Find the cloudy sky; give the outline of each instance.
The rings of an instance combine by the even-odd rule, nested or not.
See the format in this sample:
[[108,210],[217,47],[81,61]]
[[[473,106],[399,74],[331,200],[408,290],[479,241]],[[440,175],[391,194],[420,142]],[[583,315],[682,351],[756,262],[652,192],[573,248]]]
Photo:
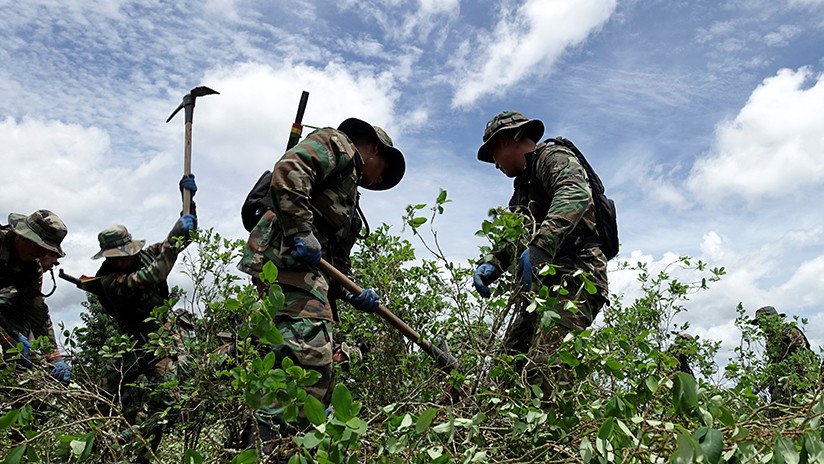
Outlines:
[[[448,256],[461,261],[476,257],[481,240],[473,235],[490,207],[507,203],[512,181],[474,158],[485,122],[498,111],[514,109],[545,122],[548,136],[563,135],[577,142],[596,168],[618,206],[623,258],[659,266],[678,255],[692,255],[729,271],[722,282],[690,302],[687,317],[698,335],[722,340],[728,350],[739,338],[731,321],[739,301],[750,311],[766,303],[809,319],[808,335],[816,347],[824,343],[824,54],[824,0],[641,1],[593,0],[407,0],[138,2],[132,1],[0,1],[0,183],[0,215],[51,208],[69,227],[62,266],[72,274],[95,273],[96,232],[112,223],[126,224],[136,237],[155,242],[164,238],[180,210],[177,182],[182,171],[183,120],[164,121],[190,88],[206,84],[222,94],[199,99],[195,113],[193,169],[197,176],[200,223],[231,237],[245,237],[237,210],[253,181],[282,154],[301,91],[311,92],[305,123],[332,127],[351,115],[385,127],[408,158],[404,182],[390,192],[365,192],[362,204],[372,224],[387,223],[399,231],[405,204],[433,201],[442,187],[452,200],[438,230]],[[63,283],[50,301],[54,321],[76,326],[83,294]],[[611,276],[612,292],[626,292],[634,286],[631,275],[615,271]]]

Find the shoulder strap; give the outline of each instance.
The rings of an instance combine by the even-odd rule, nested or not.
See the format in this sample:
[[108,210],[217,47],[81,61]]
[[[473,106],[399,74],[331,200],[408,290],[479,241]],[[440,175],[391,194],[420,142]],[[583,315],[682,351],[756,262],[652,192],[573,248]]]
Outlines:
[[605,191],[604,185],[581,151],[575,146],[573,142],[568,139],[558,136],[560,137],[550,138],[544,141],[546,143],[561,146],[566,148],[573,152],[586,171],[591,185],[596,192],[602,195]]

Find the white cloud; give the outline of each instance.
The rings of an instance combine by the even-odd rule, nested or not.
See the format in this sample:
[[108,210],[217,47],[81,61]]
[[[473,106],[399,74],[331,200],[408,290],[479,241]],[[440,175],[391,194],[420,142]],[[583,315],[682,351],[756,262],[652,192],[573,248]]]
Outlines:
[[747,103],[733,119],[717,125],[713,149],[693,166],[687,184],[696,196],[706,201],[716,201],[729,196],[739,196],[751,201],[766,197],[782,197],[818,184],[824,179],[824,111],[824,74],[814,75],[808,67],[796,70],[782,69],[774,76],[766,79],[754,90]]
[[767,34],[764,39],[768,46],[785,46],[789,44],[792,39],[799,35],[802,31],[800,27],[792,25],[780,25],[776,31]]
[[477,43],[464,46],[463,50],[468,56],[462,57],[456,62],[458,81],[452,103],[454,107],[469,105],[484,95],[498,95],[529,76],[546,74],[561,54],[570,47],[578,45],[607,21],[615,9],[617,2],[613,0],[584,0],[573,2],[558,0],[529,0],[513,12],[503,12],[500,20],[492,31],[481,31],[476,39]]

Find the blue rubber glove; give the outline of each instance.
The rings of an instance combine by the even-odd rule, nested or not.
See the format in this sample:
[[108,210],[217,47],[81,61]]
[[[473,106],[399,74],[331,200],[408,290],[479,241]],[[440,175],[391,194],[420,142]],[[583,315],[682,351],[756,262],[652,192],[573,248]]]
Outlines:
[[528,291],[533,283],[535,275],[535,270],[530,257],[529,249],[526,249],[520,256],[518,260],[517,271],[516,276],[523,281],[522,291]]
[[357,296],[350,294],[344,299],[357,310],[368,313],[374,313],[380,305],[380,297],[373,289],[363,289],[361,293]]
[[183,237],[187,239],[189,238],[190,233],[197,229],[197,217],[191,214],[185,214],[179,218],[168,236],[173,237]]
[[17,340],[22,346],[21,353],[21,358],[19,362],[22,366],[28,368],[32,366],[30,359],[31,353],[31,344],[28,339],[28,338],[21,334],[20,333]]
[[197,191],[197,186],[195,182],[195,178],[194,174],[191,174],[183,176],[179,183],[179,187],[182,194],[184,189],[189,190],[191,194],[191,198],[195,198],[194,197]]
[[294,240],[296,249],[291,252],[291,256],[297,261],[311,266],[315,266],[320,262],[321,256],[321,246],[317,239],[312,232],[302,232],[295,235]]
[[477,267],[473,275],[473,283],[476,290],[481,297],[488,298],[491,296],[491,291],[488,286],[494,279],[492,278],[496,270],[495,266],[490,263],[483,263]]
[[63,383],[69,383],[70,379],[71,379],[70,368],[64,361],[60,360],[52,362],[53,368],[51,374],[55,379]]

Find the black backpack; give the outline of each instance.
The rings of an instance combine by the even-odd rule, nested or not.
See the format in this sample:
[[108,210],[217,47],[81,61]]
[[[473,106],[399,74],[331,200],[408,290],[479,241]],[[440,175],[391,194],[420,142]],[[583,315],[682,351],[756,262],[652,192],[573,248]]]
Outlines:
[[596,232],[601,242],[600,247],[608,260],[613,258],[619,253],[619,242],[616,211],[614,202],[605,195],[605,190],[602,182],[579,149],[570,141],[570,140],[560,137],[547,139],[545,143],[564,147],[573,152],[586,171],[589,180],[589,184],[593,194],[593,201],[595,206],[596,226]]
[[251,232],[265,212],[274,209],[274,203],[271,192],[272,171],[266,170],[260,177],[248,194],[241,208],[241,216],[244,227],[247,231]]
[[[263,214],[270,210],[274,210],[274,200],[271,194],[272,171],[267,170],[260,177],[248,194],[241,208],[241,218],[245,229],[250,232],[256,226]],[[355,164],[354,159],[350,160],[336,172],[325,179],[315,188],[320,191],[324,190],[329,186],[339,183],[355,169]]]

